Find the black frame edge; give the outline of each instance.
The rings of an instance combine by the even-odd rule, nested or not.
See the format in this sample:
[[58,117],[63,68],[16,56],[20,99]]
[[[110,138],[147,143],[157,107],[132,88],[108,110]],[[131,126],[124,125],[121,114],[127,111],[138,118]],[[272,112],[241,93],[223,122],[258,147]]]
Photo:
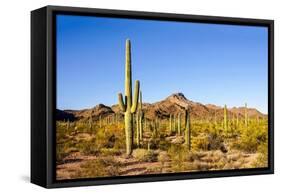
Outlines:
[[47,8],[45,7],[31,12],[31,179],[31,183],[46,187],[47,169],[46,163],[47,159],[46,150],[46,68],[46,34],[46,14]]

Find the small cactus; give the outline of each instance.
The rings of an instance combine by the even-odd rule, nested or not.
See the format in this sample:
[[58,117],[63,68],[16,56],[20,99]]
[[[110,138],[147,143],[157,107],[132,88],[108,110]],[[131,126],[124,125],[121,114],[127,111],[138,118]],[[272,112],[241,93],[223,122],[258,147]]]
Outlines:
[[214,118],[215,130],[217,127],[217,113],[215,109]]
[[179,113],[178,116],[178,135],[181,135],[181,113]]
[[239,125],[239,113],[236,113],[236,126],[238,129]]
[[246,129],[248,126],[248,116],[247,107],[247,103],[245,103],[245,114],[244,112],[245,122],[244,120],[245,124]]
[[171,114],[170,113],[169,123],[170,133],[172,134],[173,131],[172,120],[173,119]]
[[228,106],[224,105],[224,130],[227,131],[228,131],[228,124],[227,111],[227,107]]
[[190,120],[190,114],[189,109],[188,107],[185,111],[185,143],[187,146],[189,151],[190,149],[191,151],[191,135]]
[[173,115],[173,131],[177,130],[176,129],[176,117],[177,116]]

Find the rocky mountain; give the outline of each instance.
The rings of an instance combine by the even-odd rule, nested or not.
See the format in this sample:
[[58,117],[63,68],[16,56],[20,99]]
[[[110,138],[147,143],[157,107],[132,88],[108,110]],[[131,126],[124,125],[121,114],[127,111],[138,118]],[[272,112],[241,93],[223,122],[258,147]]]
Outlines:
[[[191,119],[211,120],[215,117],[222,120],[224,112],[223,107],[218,106],[211,104],[203,104],[189,100],[185,97],[183,93],[176,93],[169,96],[165,99],[161,101],[154,103],[143,103],[143,111],[146,118],[151,120],[156,118],[163,119],[168,119],[171,113],[173,115],[177,115],[180,113],[184,113],[185,109],[189,108],[191,116]],[[118,114],[122,115],[119,106],[116,104],[110,107],[103,104],[99,104],[92,108],[80,110],[57,110],[57,120],[72,120],[74,119],[79,120],[88,119],[91,115],[93,120],[98,120],[100,116],[104,118],[111,115]],[[231,118],[237,117],[244,118],[245,107],[235,107],[233,108],[228,108],[228,117]],[[258,115],[259,118],[268,116],[263,114],[254,108],[247,108],[248,113],[249,117],[257,118]]]

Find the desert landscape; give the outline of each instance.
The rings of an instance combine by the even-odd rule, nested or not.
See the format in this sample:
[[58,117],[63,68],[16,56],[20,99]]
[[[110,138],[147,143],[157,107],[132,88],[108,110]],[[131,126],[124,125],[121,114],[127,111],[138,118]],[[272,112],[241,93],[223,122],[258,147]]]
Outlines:
[[56,180],[103,177],[185,172],[267,167],[268,133],[268,120],[267,115],[262,113],[254,107],[250,108],[246,103],[238,107],[229,107],[225,105],[204,104],[190,100],[182,92],[176,92],[157,102],[142,102],[143,96],[150,95],[142,91],[141,80],[135,81],[134,92],[132,87],[131,44],[127,39],[126,44],[125,83],[125,93],[116,95],[116,104],[112,105],[98,104],[91,108],[80,110],[57,110],[56,133]]

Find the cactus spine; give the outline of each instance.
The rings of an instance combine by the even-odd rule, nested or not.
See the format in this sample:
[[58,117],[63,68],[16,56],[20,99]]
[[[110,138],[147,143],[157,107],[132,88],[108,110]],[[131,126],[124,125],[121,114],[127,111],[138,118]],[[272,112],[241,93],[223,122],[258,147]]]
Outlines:
[[189,109],[188,107],[185,111],[185,142],[188,148],[188,150],[191,150],[191,136],[190,121],[190,114]]
[[130,40],[126,39],[126,53],[125,74],[125,94],[124,99],[121,93],[118,94],[118,97],[119,105],[124,114],[125,119],[124,120],[125,127],[126,143],[126,153],[127,155],[131,155],[132,151],[133,141],[133,113],[135,113],[137,109],[138,104],[139,90],[139,85],[140,85],[138,80],[137,79],[135,83],[134,94],[134,98],[132,95],[132,82],[131,61],[131,45]]
[[227,107],[228,106],[224,105],[224,130],[227,131],[228,131],[228,125],[227,112]]

